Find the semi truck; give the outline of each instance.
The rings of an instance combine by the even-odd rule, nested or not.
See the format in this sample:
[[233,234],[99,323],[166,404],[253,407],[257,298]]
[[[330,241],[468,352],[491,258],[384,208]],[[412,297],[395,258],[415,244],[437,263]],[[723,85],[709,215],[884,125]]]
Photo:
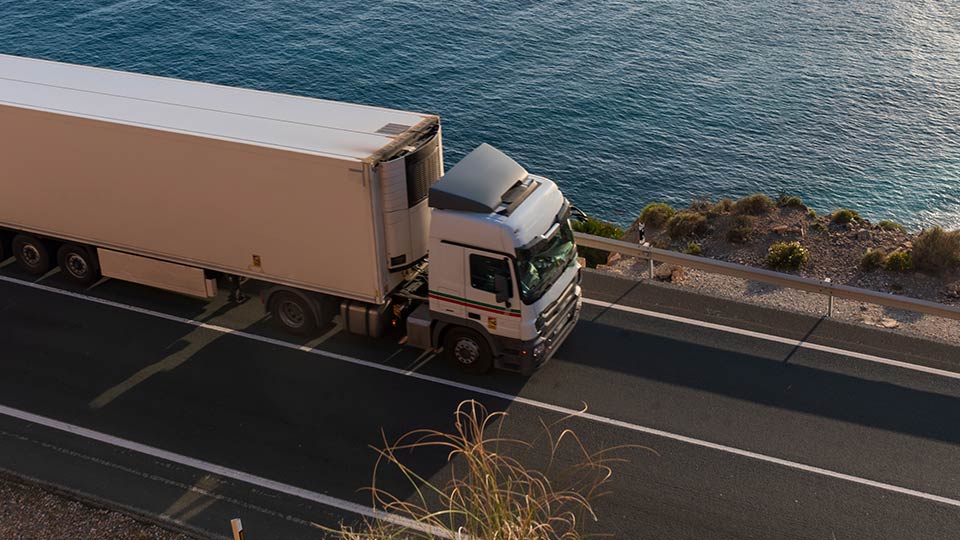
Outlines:
[[440,120],[437,116],[4,55],[0,55],[0,260],[14,257],[19,268],[39,277],[57,269],[67,279],[84,286],[109,277],[209,299],[227,286],[236,301],[255,282],[269,318],[286,331],[310,335],[336,320],[349,332],[380,338],[394,327],[407,345],[440,352],[467,373],[481,373],[496,368],[529,374],[549,359],[575,326],[581,309],[580,268],[569,220],[583,214],[571,206],[553,181],[531,173],[494,147],[482,144],[445,173]]

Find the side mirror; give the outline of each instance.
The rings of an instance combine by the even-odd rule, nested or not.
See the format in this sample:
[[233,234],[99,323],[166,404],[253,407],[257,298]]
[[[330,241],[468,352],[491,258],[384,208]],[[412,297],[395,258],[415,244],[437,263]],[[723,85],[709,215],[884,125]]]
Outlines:
[[494,277],[494,286],[496,293],[496,301],[499,303],[508,303],[511,296],[509,277],[503,274],[496,274]]

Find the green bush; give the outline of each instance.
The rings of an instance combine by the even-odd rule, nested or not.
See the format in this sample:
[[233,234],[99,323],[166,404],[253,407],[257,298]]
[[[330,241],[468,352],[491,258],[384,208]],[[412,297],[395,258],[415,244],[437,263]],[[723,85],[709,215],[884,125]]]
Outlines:
[[860,218],[859,214],[855,211],[848,209],[844,209],[836,211],[832,214],[831,219],[832,223],[843,224],[848,224]]
[[868,249],[862,256],[860,262],[860,267],[865,271],[872,271],[884,266],[886,255],[885,251],[881,249]]
[[[624,237],[624,231],[615,224],[599,220],[590,216],[586,221],[574,221],[571,226],[575,231],[607,238],[618,239]],[[581,246],[577,248],[580,256],[584,257],[588,267],[594,268],[599,264],[606,264],[610,252],[608,252],[593,248]]]
[[827,228],[823,223],[819,222],[814,222],[810,227],[810,229],[819,232],[824,232],[828,229]]
[[778,242],[772,245],[768,250],[767,263],[771,267],[779,269],[798,269],[809,260],[809,251],[797,241],[792,242]]
[[761,194],[753,194],[740,199],[732,205],[732,213],[740,215],[762,215],[769,212],[775,208],[775,204],[768,196]]
[[735,243],[743,243],[748,241],[754,229],[756,218],[752,216],[744,215],[739,215],[734,217],[726,234],[727,241]]
[[913,253],[913,258],[916,268],[932,272],[944,272],[960,266],[960,231],[946,231],[942,227],[936,226],[922,232],[914,242]]
[[782,207],[800,209],[807,209],[801,198],[794,196],[789,197],[785,197],[779,200],[778,201],[778,206]]
[[902,232],[905,230],[903,226],[895,221],[889,220],[882,220],[877,224],[882,230],[891,231],[898,231]]
[[686,254],[698,256],[702,254],[702,245],[695,241],[690,241],[687,246],[682,252]]
[[905,272],[913,268],[913,264],[911,254],[908,252],[899,250],[891,253],[886,257],[885,266],[887,270],[901,272]]
[[655,228],[660,228],[664,226],[670,218],[674,216],[676,212],[674,208],[665,203],[658,202],[656,203],[651,203],[645,206],[642,211],[639,219],[646,227]]
[[817,214],[816,210],[812,209],[808,209],[807,214],[808,217],[812,219],[816,219],[817,218]]
[[698,213],[684,211],[677,214],[670,218],[666,226],[668,234],[674,240],[687,237],[696,234],[698,235],[706,232],[707,228],[706,218]]

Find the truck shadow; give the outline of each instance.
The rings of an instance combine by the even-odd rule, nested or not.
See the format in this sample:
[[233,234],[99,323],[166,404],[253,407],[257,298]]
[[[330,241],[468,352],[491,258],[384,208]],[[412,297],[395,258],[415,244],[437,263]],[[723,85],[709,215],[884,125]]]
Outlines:
[[[960,445],[960,398],[931,391],[795,364],[796,349],[783,344],[781,354],[761,356],[714,347],[699,345],[649,333],[582,320],[560,352],[562,360],[631,377],[695,389],[764,405]],[[864,361],[839,357],[838,362],[853,364]],[[910,378],[931,377],[913,374]]]

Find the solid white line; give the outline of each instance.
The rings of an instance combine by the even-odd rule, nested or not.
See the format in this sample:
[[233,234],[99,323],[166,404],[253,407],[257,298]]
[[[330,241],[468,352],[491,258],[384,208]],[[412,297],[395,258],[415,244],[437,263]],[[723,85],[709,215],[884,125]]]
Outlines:
[[0,414],[102,443],[196,469],[202,471],[296,497],[370,518],[389,522],[423,532],[450,537],[449,533],[432,528],[403,517],[377,510],[373,508],[272,480],[209,462],[153,447],[16,409],[0,405]]
[[[648,427],[570,408],[550,404],[506,393],[389,366],[319,349],[308,349],[303,352],[377,370],[500,399],[567,416],[573,416],[598,423],[608,425],[714,450],[798,470],[926,500],[941,503],[960,508],[960,500],[949,498],[800,463]],[[246,332],[200,322],[147,309],[89,296],[36,283],[27,282],[0,275],[0,280],[74,298],[202,328],[298,351],[303,350],[300,345]],[[0,413],[11,409],[0,406]]]
[[930,367],[837,348],[769,334],[668,314],[587,298],[583,298],[584,303],[596,306],[645,316],[749,337],[832,354],[905,369],[960,380],[960,373]]

